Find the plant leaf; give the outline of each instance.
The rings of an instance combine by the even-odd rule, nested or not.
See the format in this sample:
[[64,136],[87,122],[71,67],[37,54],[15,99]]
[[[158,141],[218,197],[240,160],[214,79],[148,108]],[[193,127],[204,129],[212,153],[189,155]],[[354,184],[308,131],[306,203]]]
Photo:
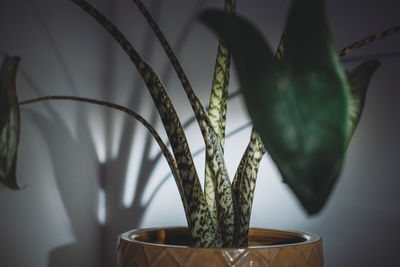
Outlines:
[[[235,217],[235,229],[234,238],[235,242],[234,246],[239,247],[246,247],[248,244],[248,233],[255,187],[258,173],[259,164],[266,151],[259,135],[253,127],[249,143],[243,155],[235,175],[232,185],[232,189],[234,197]],[[287,40],[286,32],[283,32],[274,57],[279,61],[283,60],[285,57],[285,52]]]
[[188,206],[186,216],[191,235],[195,246],[210,247],[221,246],[221,238],[217,229],[214,228],[207,205],[193,161],[189,147],[181,124],[169,97],[160,79],[151,66],[146,62],[118,29],[102,14],[96,9],[84,0],[71,0],[99,22],[116,40],[132,60],[146,85],[158,110],[173,151],[179,171],[182,186],[184,191],[186,202]]
[[[214,69],[214,73],[210,97],[208,113],[212,127],[217,135],[217,136],[220,141],[222,150],[224,148],[225,130],[226,120],[227,100],[229,83],[230,69],[230,53],[228,48],[224,42],[220,39],[218,46],[216,60]],[[235,14],[236,0],[226,0],[224,11],[230,14]]]
[[227,246],[229,247],[232,241],[234,228],[234,213],[232,205],[233,201],[230,181],[227,173],[223,156],[223,150],[217,136],[212,127],[209,118],[205,109],[198,98],[195,94],[182,68],[171,47],[158,26],[145,7],[141,0],[134,0],[135,3],[148,22],[166,53],[179,78],[197,119],[206,147],[206,154],[208,158],[209,171],[215,183],[216,200],[218,212],[219,230],[221,233],[223,241],[223,246]]
[[348,143],[352,137],[357,126],[363,111],[369,82],[373,74],[381,64],[378,60],[370,60],[360,64],[347,75],[350,86],[351,97],[349,105],[349,114],[350,118],[349,123],[350,132],[348,138]]
[[[218,46],[213,79],[209,103],[208,116],[212,127],[219,141],[222,153],[224,152],[225,132],[228,91],[229,85],[231,55],[225,43],[220,39]],[[216,178],[212,176],[212,172],[210,164],[212,160],[207,152],[206,154],[205,167],[204,190],[205,195],[212,218],[215,226],[219,228],[218,217],[218,205],[216,201],[217,188],[216,183]],[[236,5],[236,0],[225,0],[224,11],[234,15]]]
[[390,28],[383,31],[379,33],[372,35],[371,35],[352,44],[338,51],[338,55],[341,57],[353,52],[354,51],[364,46],[373,42],[381,39],[395,33],[400,32],[400,26],[397,26]]
[[240,162],[233,181],[232,184],[232,189],[234,198],[235,218],[234,247],[246,247],[248,244],[248,233],[255,187],[259,165],[262,158],[265,153],[265,149],[259,136],[253,127],[250,140]]
[[127,114],[135,119],[141,123],[148,131],[159,145],[161,152],[164,156],[167,161],[178,188],[179,193],[186,213],[188,208],[186,201],[183,187],[182,182],[177,164],[175,158],[170,151],[167,146],[152,125],[145,119],[140,115],[134,111],[123,106],[114,103],[88,98],[79,97],[73,96],[46,96],[19,102],[19,106],[20,106],[41,101],[56,100],[78,101],[80,102],[93,104],[118,110]]
[[275,59],[269,47],[257,29],[244,19],[215,11],[209,11],[203,14],[201,19],[219,34],[230,46],[239,76],[248,110],[256,129],[259,133],[266,148],[277,165],[285,181],[299,199],[305,209],[311,214],[318,212],[325,202],[339,174],[342,164],[348,132],[348,112],[349,90],[345,75],[339,63],[329,32],[322,1],[312,0],[308,1],[295,1],[292,7],[286,29],[287,39],[285,58],[281,64]]
[[16,77],[18,66],[20,59],[17,57],[7,57],[1,69],[0,86],[0,182],[11,189],[19,189],[16,179],[16,165],[19,141],[20,129],[20,116],[17,93],[16,90]]

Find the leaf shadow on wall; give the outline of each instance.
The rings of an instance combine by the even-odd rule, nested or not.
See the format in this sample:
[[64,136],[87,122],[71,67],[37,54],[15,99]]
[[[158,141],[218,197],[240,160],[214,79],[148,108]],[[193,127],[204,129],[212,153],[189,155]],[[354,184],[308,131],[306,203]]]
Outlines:
[[[86,103],[62,103],[63,107],[69,105],[76,110],[75,124],[76,136],[72,134],[64,118],[57,107],[58,102],[35,104],[45,108],[47,117],[29,107],[23,107],[24,116],[28,116],[40,130],[47,144],[58,189],[74,234],[76,242],[55,248],[49,253],[48,267],[79,266],[115,266],[115,253],[118,235],[123,232],[139,226],[145,211],[154,197],[154,192],[146,204],[141,202],[152,171],[159,160],[163,160],[161,152],[150,158],[152,138],[148,133],[143,139],[144,146],[135,187],[134,198],[131,206],[124,207],[121,200],[124,190],[126,173],[132,148],[130,144],[134,138],[143,138],[136,135],[137,127],[144,127],[129,117],[123,117],[122,135],[119,144],[118,154],[114,157],[106,156],[105,162],[100,162],[96,156],[96,145],[91,134],[90,123],[90,114],[97,111],[101,114],[104,127],[105,135],[104,141],[106,147],[111,147],[112,139],[112,133],[107,130],[113,121],[112,111],[102,107],[91,108]],[[105,75],[102,82],[101,92],[104,99],[114,99],[112,87],[115,86],[115,61],[111,41],[107,39],[103,61]],[[52,47],[72,93],[78,95],[79,89],[74,80],[51,32],[37,10],[31,5]],[[132,107],[140,106],[145,91],[141,80],[135,80],[128,98]],[[175,50],[178,55],[182,49],[195,19],[193,16],[182,30],[176,42],[177,46]],[[146,59],[151,58],[155,45],[153,35],[150,31],[144,39],[145,51],[141,54]],[[106,220],[104,224],[99,221],[96,215],[99,205],[98,200],[100,191],[104,191],[105,201]],[[26,72],[21,75],[25,81],[38,96],[45,95],[38,84]],[[160,78],[167,84],[172,74],[169,62]],[[150,8],[153,15],[157,17],[161,10],[159,3],[155,0]],[[150,117],[150,122],[154,124],[158,115],[154,109]],[[195,10],[202,5],[205,1],[198,1]],[[165,181],[164,178],[156,190],[157,192]],[[116,8],[110,0],[109,5],[111,9]]]

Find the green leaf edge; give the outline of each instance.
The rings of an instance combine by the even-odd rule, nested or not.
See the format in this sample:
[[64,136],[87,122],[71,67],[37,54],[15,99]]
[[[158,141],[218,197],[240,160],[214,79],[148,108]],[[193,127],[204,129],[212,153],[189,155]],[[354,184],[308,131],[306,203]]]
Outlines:
[[[20,133],[20,115],[16,85],[16,79],[20,58],[18,57],[9,57],[7,56],[4,61],[1,71],[0,84],[0,97],[4,97],[1,101],[1,111],[0,115],[5,118],[0,121],[0,144],[6,142],[5,147],[9,147],[4,150],[0,151],[0,157],[6,159],[0,161],[1,166],[0,181],[3,185],[11,189],[16,190],[22,189],[18,185],[16,175],[17,161]],[[12,131],[12,135],[11,140],[13,148],[10,154],[9,146],[10,138],[5,136],[11,133],[8,131]],[[9,125],[14,121],[14,127]],[[13,129],[9,130],[11,126]]]

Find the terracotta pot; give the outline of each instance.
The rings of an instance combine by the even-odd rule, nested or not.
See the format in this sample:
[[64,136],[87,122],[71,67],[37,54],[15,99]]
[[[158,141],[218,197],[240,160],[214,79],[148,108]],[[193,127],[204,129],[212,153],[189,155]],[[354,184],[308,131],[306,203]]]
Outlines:
[[117,252],[117,267],[134,267],[158,266],[162,267],[189,266],[209,267],[214,266],[251,266],[286,267],[290,266],[317,267],[323,267],[322,242],[321,238],[314,234],[299,232],[252,228],[249,234],[249,247],[245,248],[200,248],[190,247],[187,231],[187,228],[179,227],[161,229],[157,228],[151,229],[135,230],[125,233],[120,236]]

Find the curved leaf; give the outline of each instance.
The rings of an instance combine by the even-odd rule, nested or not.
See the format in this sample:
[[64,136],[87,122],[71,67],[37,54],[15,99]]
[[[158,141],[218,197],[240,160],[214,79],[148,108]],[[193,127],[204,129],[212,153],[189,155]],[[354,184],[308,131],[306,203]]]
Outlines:
[[[230,181],[226,171],[225,164],[223,158],[223,149],[220,140],[215,132],[205,109],[198,98],[195,94],[182,68],[171,47],[155,21],[145,7],[141,0],[133,0],[148,22],[163,48],[176,72],[191,105],[202,134],[205,143],[207,148],[206,151],[208,165],[207,170],[209,175],[213,178],[213,182],[215,186],[216,204],[218,210],[217,213],[220,227],[215,229],[220,230],[223,240],[223,246],[229,246],[232,242],[234,218],[234,214],[232,206],[232,198]],[[236,2],[233,0],[227,0],[228,9],[231,9],[235,6],[230,2]],[[215,221],[215,209],[210,208],[211,216]],[[206,186],[211,184],[206,182]],[[217,232],[216,236],[220,235]]]
[[400,26],[396,26],[391,28],[390,28],[383,31],[379,33],[372,35],[371,35],[352,44],[338,51],[338,55],[341,57],[353,52],[354,51],[366,45],[381,39],[395,33],[400,32]]
[[253,127],[250,141],[240,162],[233,181],[232,184],[232,189],[234,198],[235,218],[234,247],[246,247],[248,244],[248,235],[253,199],[257,176],[259,164],[265,152],[265,150],[261,140],[258,134]]
[[17,57],[7,57],[2,67],[0,81],[0,182],[11,189],[19,189],[16,179],[16,165],[19,141],[20,127],[20,115],[16,87],[16,75],[20,59]]
[[85,11],[101,24],[114,38],[120,45],[132,60],[141,76],[149,91],[157,108],[171,145],[179,171],[181,181],[187,205],[187,211],[186,216],[193,242],[197,246],[211,247],[220,246],[220,238],[218,230],[214,228],[212,221],[197,174],[186,138],[182,126],[165,88],[160,79],[154,70],[140,55],[121,32],[102,14],[85,0],[71,0]]
[[259,133],[266,148],[277,165],[284,179],[299,199],[305,209],[311,214],[319,211],[325,202],[341,170],[348,133],[348,114],[349,90],[345,75],[338,60],[329,32],[322,1],[310,0],[308,1],[295,1],[290,13],[286,30],[287,38],[285,56],[281,64],[274,57],[270,48],[258,30],[244,19],[215,11],[209,11],[203,14],[201,19],[224,39],[230,47],[235,61],[248,110],[256,129]]
[[[213,79],[209,103],[208,116],[213,130],[219,141],[222,155],[224,151],[225,135],[226,117],[228,92],[229,84],[231,56],[228,48],[221,39],[218,46]],[[212,176],[213,174],[211,163],[213,160],[210,154],[206,153],[206,159],[204,185],[204,191],[209,209],[215,226],[219,228],[218,217],[219,202],[217,202],[216,195],[220,194],[218,191],[216,177]],[[234,15],[236,6],[236,0],[225,0],[224,11]],[[231,238],[226,238],[228,240],[224,246],[231,246],[233,241]],[[233,236],[233,228],[231,227],[231,231],[227,231],[227,235]],[[220,227],[227,228],[225,223]],[[228,178],[224,180],[228,183]]]
[[[225,130],[226,118],[227,100],[229,83],[230,71],[230,53],[228,48],[226,44],[220,39],[218,46],[213,79],[211,92],[210,96],[208,114],[212,127],[217,135],[220,141],[222,150],[224,148]],[[225,6],[224,10],[228,13],[233,14],[235,13],[236,4],[236,0],[225,0]]]
[[348,138],[348,142],[349,142],[357,126],[361,116],[365,102],[368,86],[370,80],[373,74],[381,64],[378,60],[370,60],[360,64],[347,75],[350,86],[351,99],[349,105],[349,114],[350,118],[349,123],[350,132]]

